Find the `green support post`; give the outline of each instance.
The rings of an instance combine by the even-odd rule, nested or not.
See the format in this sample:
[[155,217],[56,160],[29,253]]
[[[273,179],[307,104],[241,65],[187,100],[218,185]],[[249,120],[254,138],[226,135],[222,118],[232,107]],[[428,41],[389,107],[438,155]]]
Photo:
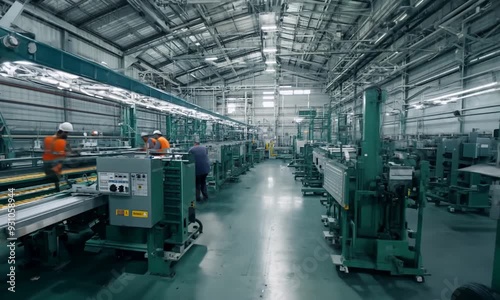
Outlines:
[[500,294],[500,218],[497,222],[496,243],[495,247],[494,262],[493,266],[492,285],[492,289],[496,292]]
[[315,122],[313,117],[311,117],[310,120],[309,124],[308,139],[309,141],[313,141],[314,139],[314,126]]
[[362,146],[363,176],[363,181],[360,186],[367,190],[370,189],[369,184],[374,182],[382,172],[382,163],[379,155],[380,151],[380,109],[381,103],[385,101],[385,92],[380,92],[375,89],[369,89],[365,92],[364,99],[364,132]]
[[164,240],[165,236],[164,227],[158,226],[158,225],[148,230],[147,247],[148,267],[148,271],[151,275],[155,275],[165,277],[172,277],[176,274],[171,270],[171,262],[164,259]]
[[332,143],[332,108],[330,103],[327,116],[327,141],[328,143]]
[[123,137],[127,137],[129,141],[131,147],[133,148],[137,147],[138,143],[137,124],[136,114],[136,110],[135,106],[122,107],[122,120],[121,133]]
[[[0,114],[0,159],[7,158],[5,159],[13,158],[16,156],[15,155],[13,147],[13,139],[11,138],[11,134],[6,122],[1,113]],[[3,169],[10,168],[11,164],[9,163],[3,163],[1,164],[0,165],[0,169]]]
[[300,122],[297,122],[297,139],[301,140],[302,139],[302,135],[301,124]]

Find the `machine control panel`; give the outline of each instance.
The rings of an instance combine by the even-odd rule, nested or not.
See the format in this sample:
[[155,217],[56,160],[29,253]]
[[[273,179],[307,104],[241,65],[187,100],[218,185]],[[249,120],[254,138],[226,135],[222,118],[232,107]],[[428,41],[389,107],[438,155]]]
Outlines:
[[148,196],[148,174],[144,173],[131,173],[131,175],[132,189],[131,187],[133,197],[134,196]]
[[106,194],[121,195],[126,196],[130,195],[130,177],[129,173],[100,172],[98,172],[99,190],[102,193]]

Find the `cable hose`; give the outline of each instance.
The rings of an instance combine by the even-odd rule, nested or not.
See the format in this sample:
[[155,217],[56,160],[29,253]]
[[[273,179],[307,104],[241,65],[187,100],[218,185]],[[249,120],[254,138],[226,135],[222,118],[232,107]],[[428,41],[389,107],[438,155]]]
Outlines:
[[198,219],[195,219],[195,222],[198,223],[199,227],[199,232],[202,233],[203,233],[203,226],[202,222]]

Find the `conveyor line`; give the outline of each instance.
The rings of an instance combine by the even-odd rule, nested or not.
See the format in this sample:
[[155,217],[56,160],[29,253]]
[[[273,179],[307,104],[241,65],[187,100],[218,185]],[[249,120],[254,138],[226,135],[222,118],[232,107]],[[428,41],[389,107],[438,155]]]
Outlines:
[[[106,204],[107,202],[107,197],[100,195],[73,196],[68,193],[59,193],[50,197],[43,196],[44,199],[24,205],[20,207],[16,206],[15,217],[15,237],[18,238],[49,226],[55,224],[82,213]],[[0,232],[7,237],[12,237],[7,233],[8,211],[3,209],[0,213]]]
[[[45,192],[49,192],[55,189],[55,185],[51,183],[52,184],[47,184],[41,185],[34,187],[30,187],[22,189],[16,189],[15,194],[15,199],[23,198],[33,194],[37,194]],[[57,194],[53,191],[52,193],[41,195],[40,196],[27,199],[20,200],[20,201],[16,200],[16,206],[22,205],[28,203],[34,202],[52,195]],[[75,179],[76,183],[81,183],[87,181],[96,181],[98,177],[94,176],[86,178],[81,178]],[[0,201],[7,203],[6,202],[10,195],[8,191],[0,192]],[[0,210],[8,208],[6,204],[0,204]],[[60,188],[64,188],[67,185],[66,182],[61,182]]]
[[[0,186],[6,186],[15,183],[34,181],[46,178],[44,171],[35,173],[20,175],[11,176],[0,178]],[[90,167],[76,168],[63,170],[62,175],[73,175],[80,174],[97,170],[96,169],[95,165]]]

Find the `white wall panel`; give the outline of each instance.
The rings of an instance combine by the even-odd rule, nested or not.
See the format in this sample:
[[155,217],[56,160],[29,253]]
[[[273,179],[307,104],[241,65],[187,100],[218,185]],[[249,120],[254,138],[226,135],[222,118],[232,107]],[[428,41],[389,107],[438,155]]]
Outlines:
[[41,42],[49,45],[56,48],[61,48],[61,39],[62,35],[60,30],[52,26],[25,15],[20,15],[13,24],[25,31],[35,34],[37,40]]

